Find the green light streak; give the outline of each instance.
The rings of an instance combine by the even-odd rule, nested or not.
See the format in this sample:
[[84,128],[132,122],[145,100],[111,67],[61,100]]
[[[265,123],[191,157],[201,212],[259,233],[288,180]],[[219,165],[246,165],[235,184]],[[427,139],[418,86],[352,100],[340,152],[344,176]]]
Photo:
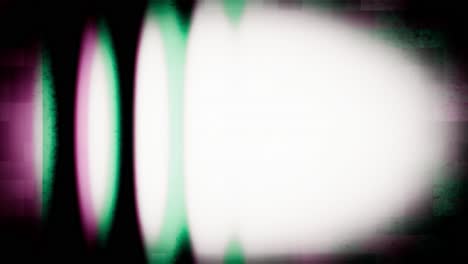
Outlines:
[[40,86],[42,98],[41,102],[42,106],[42,147],[42,165],[42,188],[41,211],[41,216],[44,220],[47,216],[52,192],[56,147],[56,109],[55,100],[49,55],[46,51],[42,50],[41,54],[40,73]]
[[106,197],[106,199],[104,210],[98,215],[98,239],[101,244],[104,244],[107,240],[111,226],[116,204],[119,178],[120,150],[120,107],[118,71],[110,34],[106,25],[103,21],[98,22],[98,41],[99,49],[102,53],[106,70],[110,80],[109,91],[111,100],[111,119],[112,135],[109,135],[113,141],[110,146],[110,168],[110,182],[108,183],[110,187]]
[[183,156],[183,98],[184,76],[184,68],[186,53],[186,46],[188,26],[184,24],[182,18],[178,13],[174,5],[170,2],[152,1],[150,5],[147,19],[154,19],[159,25],[162,36],[165,55],[166,66],[168,70],[169,108],[169,165],[167,202],[160,234],[157,241],[151,245],[147,245],[147,254],[149,262],[154,263],[172,263],[181,246],[189,239],[189,233],[187,220],[184,187]]

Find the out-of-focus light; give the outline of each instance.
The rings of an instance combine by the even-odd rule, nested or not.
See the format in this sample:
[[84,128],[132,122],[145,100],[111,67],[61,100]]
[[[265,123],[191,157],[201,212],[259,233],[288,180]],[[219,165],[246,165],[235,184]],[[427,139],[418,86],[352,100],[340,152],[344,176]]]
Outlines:
[[169,121],[167,68],[165,62],[165,57],[162,36],[157,21],[154,17],[148,16],[145,23],[140,40],[136,70],[135,103],[135,166],[136,196],[138,208],[140,228],[146,245],[150,247],[154,247],[159,235],[164,216],[164,211],[167,198],[167,188],[169,172]]
[[205,2],[196,9],[188,42],[185,94],[185,166],[187,205],[190,230],[196,255],[201,259],[221,259],[231,247],[232,237],[237,237],[245,258],[332,254],[342,252],[349,243],[369,239],[392,218],[402,216],[422,197],[429,194],[435,173],[450,158],[453,129],[440,121],[439,116],[443,112],[442,87],[430,78],[424,66],[415,62],[409,54],[377,41],[366,34],[321,13],[247,6],[236,30],[232,30],[221,5]]
[[118,84],[115,61],[109,33],[104,24],[100,23],[97,27],[93,24],[88,25],[83,37],[77,89],[76,120],[76,142],[77,174],[81,213],[86,237],[90,241],[97,239],[101,242],[105,241],[111,225],[116,198],[117,187],[119,175],[118,171],[119,151],[120,142]]
[[181,243],[188,239],[188,233],[186,219],[182,164],[183,128],[183,103],[182,99],[185,53],[185,28],[175,8],[171,5],[155,1],[149,8],[145,21],[140,39],[136,71],[135,120],[135,188],[137,202],[139,223],[149,262],[154,263],[172,263],[174,257],[180,249]]
[[50,59],[47,53],[43,49],[39,56],[39,62],[36,81],[35,106],[34,114],[35,126],[34,130],[35,136],[35,158],[37,181],[37,186],[41,215],[44,219],[47,215],[52,192],[55,158],[56,142],[56,111],[52,77],[51,72]]

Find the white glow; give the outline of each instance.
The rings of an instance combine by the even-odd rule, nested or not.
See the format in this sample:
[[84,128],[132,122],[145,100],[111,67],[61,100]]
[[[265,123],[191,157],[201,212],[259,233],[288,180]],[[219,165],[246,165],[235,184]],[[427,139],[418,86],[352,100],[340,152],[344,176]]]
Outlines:
[[89,174],[89,178],[91,197],[93,205],[94,215],[100,216],[109,202],[108,198],[113,186],[110,184],[114,175],[111,174],[113,163],[112,164],[113,153],[111,153],[113,141],[113,130],[115,125],[112,121],[115,119],[112,104],[111,92],[114,87],[110,86],[112,82],[108,67],[105,62],[104,51],[102,45],[97,45],[96,53],[92,62],[91,67],[88,108],[88,147]]
[[[230,25],[227,20],[223,18],[224,14],[220,12],[206,17],[200,16],[191,33],[195,36],[188,46],[187,82],[185,98],[186,102],[186,132],[187,136],[186,147],[186,176],[188,216],[191,221],[191,233],[195,243],[194,247],[203,247],[218,252],[222,251],[229,241],[234,218],[233,201],[235,188],[236,172],[231,166],[223,168],[229,162],[232,154],[226,145],[237,144],[228,138],[227,127],[222,127],[224,123],[223,118],[229,118],[223,110],[232,102],[230,98],[237,88],[235,84],[234,69],[235,50],[233,44],[234,34],[227,29]],[[201,237],[208,238],[202,241]],[[210,25],[206,29],[205,25]],[[197,222],[193,223],[194,218]]]
[[168,88],[166,64],[160,30],[154,18],[148,17],[145,24],[140,41],[136,77],[135,122],[135,142],[136,190],[138,211],[141,230],[147,243],[153,243],[157,240],[162,222],[166,202],[168,175],[168,146],[169,142],[168,127],[169,118],[168,107]]
[[449,130],[434,122],[436,113],[440,111],[439,95],[434,84],[429,81],[422,66],[414,63],[400,52],[368,38],[365,34],[317,13],[248,7],[238,28],[234,29],[229,26],[221,8],[213,5],[201,5],[195,13],[189,40],[185,97],[185,170],[189,224],[197,257],[222,257],[228,241],[234,236],[239,238],[246,255],[251,257],[285,255],[305,253],[315,254],[335,252],[342,244],[371,235],[391,217],[400,215],[430,187],[432,180],[430,173],[442,164],[448,150],[447,137]]

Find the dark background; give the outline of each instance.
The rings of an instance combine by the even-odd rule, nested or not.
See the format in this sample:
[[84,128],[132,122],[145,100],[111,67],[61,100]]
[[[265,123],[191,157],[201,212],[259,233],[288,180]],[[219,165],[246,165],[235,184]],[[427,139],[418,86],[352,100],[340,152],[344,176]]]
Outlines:
[[[133,90],[136,47],[146,8],[146,1],[98,1],[82,0],[36,1],[13,0],[0,2],[0,61],[5,59],[12,47],[31,47],[41,42],[50,51],[57,106],[57,156],[50,214],[42,226],[35,221],[3,214],[0,217],[0,263],[15,263],[29,261],[60,262],[95,262],[99,261],[140,263],[145,260],[136,220],[136,209],[134,199],[132,128]],[[109,26],[116,54],[120,82],[122,124],[121,174],[116,212],[108,244],[105,248],[95,249],[87,248],[84,242],[80,221],[75,180],[74,157],[74,112],[76,75],[82,34],[86,21],[91,18],[104,18]],[[456,214],[431,220],[415,229],[414,234],[424,234],[417,246],[406,249],[397,255],[382,257],[369,254],[350,256],[342,261],[346,263],[402,263],[418,261],[425,263],[430,261],[459,263],[468,261],[468,251],[465,247],[468,233],[467,206],[464,202],[467,195],[464,180],[459,183],[461,195],[457,202],[459,206]],[[440,30],[446,39],[452,62],[456,65],[460,72],[467,70],[468,48],[466,14],[461,2],[422,0],[418,1],[398,1],[403,8],[395,12],[409,25],[417,27],[422,25]],[[188,23],[196,1],[172,1]],[[467,142],[460,140],[461,152],[457,172],[462,180],[466,172]],[[180,263],[189,263],[193,261],[190,242],[187,241],[176,260]],[[343,5],[360,3],[358,1],[333,1]],[[5,128],[0,125],[0,137],[7,137]],[[465,85],[467,75],[462,74],[459,82]],[[461,127],[466,127],[465,122],[460,122]],[[0,169],[0,177],[4,177],[3,173]],[[365,11],[370,12],[388,12],[384,11]]]

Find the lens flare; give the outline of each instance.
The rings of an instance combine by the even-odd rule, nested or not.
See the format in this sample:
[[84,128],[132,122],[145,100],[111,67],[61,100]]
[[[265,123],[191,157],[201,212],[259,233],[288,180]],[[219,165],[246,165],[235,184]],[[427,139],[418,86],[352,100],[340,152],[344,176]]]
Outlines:
[[188,239],[188,231],[186,221],[185,202],[182,163],[182,131],[183,105],[182,98],[185,52],[185,28],[176,10],[172,5],[154,2],[149,8],[142,33],[139,46],[136,79],[135,126],[135,183],[140,227],[145,244],[148,260],[153,263],[170,263],[184,242]]
[[118,83],[116,67],[110,36],[104,23],[100,23],[97,27],[93,24],[88,25],[83,37],[77,88],[76,119],[76,148],[78,189],[82,217],[86,238],[90,241],[97,239],[101,242],[105,241],[110,230],[115,204],[119,174],[118,170],[120,142]]
[[451,156],[453,129],[439,120],[444,105],[441,94],[442,84],[434,81],[424,66],[415,57],[323,13],[290,9],[265,8],[254,3],[247,5],[237,27],[233,29],[221,5],[205,1],[195,12],[188,43],[185,91],[185,168],[188,217],[195,253],[200,260],[218,260],[232,253],[233,237],[238,238],[244,259],[252,259],[341,253],[351,243],[372,239],[376,230],[389,223],[391,218],[403,216],[419,201],[430,193],[435,175]]

